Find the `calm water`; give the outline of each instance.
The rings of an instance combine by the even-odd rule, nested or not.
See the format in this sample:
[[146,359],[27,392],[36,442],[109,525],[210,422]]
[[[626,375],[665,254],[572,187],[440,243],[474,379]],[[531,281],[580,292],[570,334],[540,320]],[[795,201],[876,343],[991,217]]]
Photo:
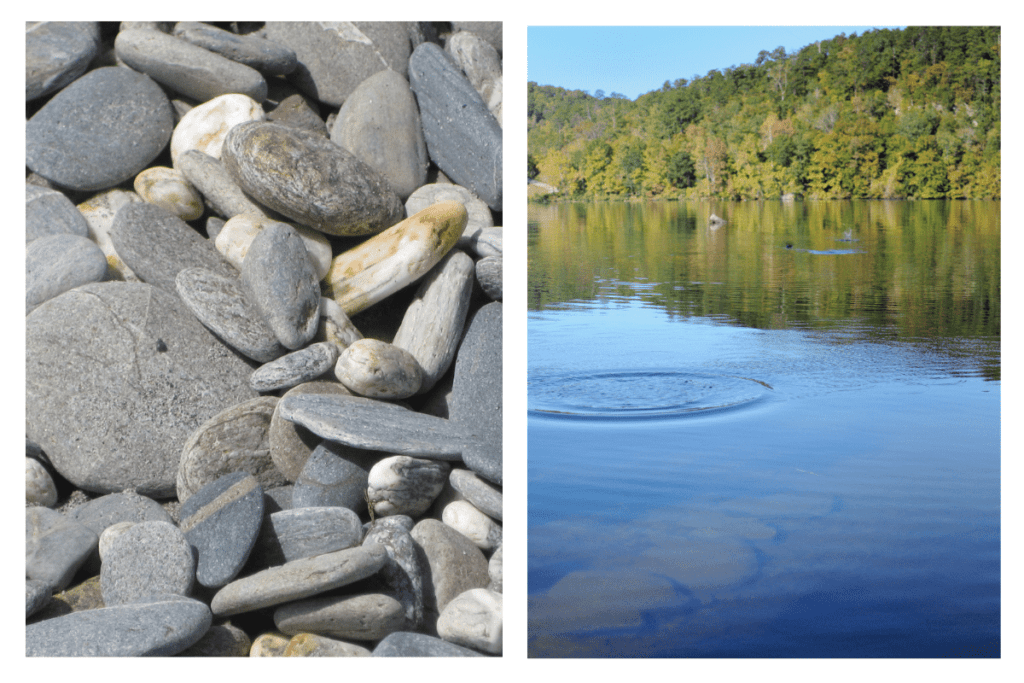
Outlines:
[[[992,657],[1000,655],[1000,211],[999,202],[868,202],[577,204],[531,208],[529,260],[529,655],[537,657]],[[712,210],[729,222],[715,230],[706,221]]]

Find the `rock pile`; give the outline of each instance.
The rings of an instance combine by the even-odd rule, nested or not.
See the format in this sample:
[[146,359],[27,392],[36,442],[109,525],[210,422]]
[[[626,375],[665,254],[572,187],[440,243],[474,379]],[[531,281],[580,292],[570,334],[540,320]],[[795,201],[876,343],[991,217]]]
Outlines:
[[502,435],[501,170],[501,24],[468,22],[42,23],[27,24],[26,342],[26,652],[38,656],[484,656],[502,652]]

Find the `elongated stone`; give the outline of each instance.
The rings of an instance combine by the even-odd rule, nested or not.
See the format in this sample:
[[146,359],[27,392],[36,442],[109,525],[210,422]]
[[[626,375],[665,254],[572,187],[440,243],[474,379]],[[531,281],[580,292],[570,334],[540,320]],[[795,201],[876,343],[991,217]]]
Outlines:
[[404,606],[408,623],[412,628],[420,628],[423,620],[423,592],[424,568],[416,551],[416,546],[410,534],[413,524],[412,519],[406,516],[396,515],[377,519],[370,525],[363,541],[364,545],[379,544],[387,548],[388,560],[381,569],[380,578],[387,586],[389,590]]
[[353,236],[376,234],[400,221],[403,211],[402,203],[385,178],[340,146],[314,132],[268,122],[251,122],[237,125],[229,132],[222,153],[222,162],[243,190],[264,205],[299,223],[332,235]]
[[372,656],[377,657],[481,657],[486,655],[464,647],[453,644],[439,638],[419,633],[409,632],[395,632],[382,639],[372,652]]
[[366,648],[353,644],[330,638],[325,637],[310,633],[300,633],[291,638],[282,656],[291,657],[329,657],[370,656],[371,652]]
[[[261,214],[248,213],[234,216],[225,223],[215,239],[216,248],[228,261],[240,271],[254,239],[266,226],[277,222]],[[304,226],[291,225],[302,240],[318,280],[323,279],[329,270],[332,256],[331,244],[323,233]]]
[[354,393],[373,398],[402,399],[414,395],[420,388],[422,374],[416,359],[408,352],[394,345],[375,339],[362,339],[353,343],[340,354],[335,371],[338,380]]
[[302,507],[271,513],[264,521],[252,555],[251,566],[260,569],[319,555],[335,552],[358,546],[362,532],[361,522],[357,514],[350,509],[343,507]]
[[394,345],[409,352],[418,363],[422,371],[422,379],[418,393],[429,391],[450,367],[464,327],[472,291],[473,263],[471,258],[463,252],[454,249],[425,277],[408,308],[393,341]]
[[492,485],[479,477],[468,469],[455,468],[449,476],[449,481],[454,489],[461,494],[480,511],[493,518],[502,521],[503,494]]
[[407,215],[412,216],[434,204],[450,201],[456,201],[462,203],[468,212],[468,219],[462,235],[459,239],[457,246],[465,250],[471,247],[471,243],[475,235],[488,228],[493,227],[493,216],[488,206],[468,189],[459,185],[438,182],[424,185],[419,188],[408,197],[405,206]]
[[339,353],[337,346],[329,342],[319,342],[286,355],[257,369],[250,378],[250,386],[257,391],[265,392],[292,387],[320,376],[329,371],[337,360]]
[[219,160],[197,150],[191,149],[181,153],[175,165],[205,198],[213,211],[227,219],[240,214],[263,214],[264,210],[244,193]]
[[199,219],[204,211],[204,206],[201,198],[180,172],[167,167],[149,167],[136,176],[133,189],[146,201],[159,206],[185,221]]
[[481,438],[463,452],[463,460],[469,468],[485,479],[500,484],[502,480],[502,318],[502,303],[493,302],[484,306],[474,314],[458,352],[455,370],[450,418],[454,423],[472,428]]
[[176,168],[180,156],[186,151],[196,150],[206,154],[215,159],[220,159],[224,142],[229,131],[236,125],[250,121],[265,121],[265,114],[259,103],[246,95],[231,93],[216,97],[194,108],[182,117],[172,134],[170,147],[172,162]]
[[[365,641],[382,639],[389,634],[403,629],[406,621],[402,605],[392,597],[377,593],[334,597],[312,598],[281,606],[275,610],[274,617],[275,624],[280,631],[286,634],[294,634],[302,632],[311,632],[331,637]],[[370,546],[382,550],[382,546]]]
[[450,251],[464,230],[468,217],[465,207],[458,202],[445,202],[430,206],[356,247],[335,257],[325,281],[324,295],[334,298],[350,317],[414,282],[427,273]]
[[204,23],[196,22],[178,22],[175,26],[173,35],[203,48],[219,54],[232,61],[237,62],[271,75],[280,75],[292,73],[298,64],[294,51],[282,45],[266,40],[255,35],[238,35]]

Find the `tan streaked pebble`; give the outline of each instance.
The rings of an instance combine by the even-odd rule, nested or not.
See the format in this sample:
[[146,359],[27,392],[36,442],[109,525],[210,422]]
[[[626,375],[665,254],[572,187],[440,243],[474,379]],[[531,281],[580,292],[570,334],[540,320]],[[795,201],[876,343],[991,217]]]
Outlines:
[[[224,223],[214,242],[217,249],[230,263],[240,270],[251,245],[256,236],[267,226],[277,222],[262,215],[252,214],[241,214],[233,217]],[[322,280],[327,274],[330,268],[332,252],[330,243],[324,234],[310,228],[291,223],[284,223],[294,229],[302,240],[308,256],[318,280]]]
[[333,297],[350,317],[419,279],[438,263],[453,247],[466,226],[469,214],[460,202],[443,202],[432,205],[352,249],[335,257],[325,281],[325,295]]
[[249,652],[249,657],[279,657],[284,655],[290,641],[290,637],[278,632],[269,632],[262,634],[255,639]]
[[340,356],[335,368],[335,374],[341,383],[356,394],[372,398],[402,399],[412,396],[419,390],[422,379],[422,372],[415,358],[408,352],[394,345],[376,339],[362,339],[349,346]]
[[134,189],[143,200],[162,207],[186,221],[200,218],[205,210],[202,199],[191,185],[179,171],[165,167],[150,167],[139,173],[134,180]]
[[226,94],[214,98],[192,109],[181,118],[172,135],[170,145],[172,163],[176,166],[178,157],[187,150],[193,149],[198,150],[216,159],[220,159],[224,141],[231,128],[243,122],[265,120],[265,114],[260,104],[248,96],[240,94]]
[[371,656],[371,651],[364,647],[334,639],[310,633],[300,633],[291,638],[282,656],[291,657],[354,657]]
[[327,297],[321,297],[320,320],[315,341],[329,341],[335,344],[342,350],[364,337],[351,321],[336,301]]

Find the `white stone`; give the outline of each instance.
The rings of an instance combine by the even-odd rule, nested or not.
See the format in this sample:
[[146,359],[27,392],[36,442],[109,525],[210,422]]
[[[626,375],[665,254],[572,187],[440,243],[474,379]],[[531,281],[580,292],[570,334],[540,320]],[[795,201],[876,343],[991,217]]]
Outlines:
[[493,217],[487,204],[477,197],[467,188],[449,183],[436,183],[425,185],[417,189],[406,201],[406,215],[411,216],[436,203],[455,201],[462,203],[468,214],[467,223],[458,241],[457,246],[463,249],[468,249],[475,235],[482,229],[493,226]]
[[482,550],[489,551],[499,546],[502,541],[502,527],[489,517],[467,501],[454,501],[445,506],[442,513],[442,521],[467,537],[478,547]]
[[385,458],[374,465],[368,474],[367,497],[375,516],[407,515],[414,518],[423,514],[430,506],[445,484],[450,467],[446,462],[397,455]]
[[86,219],[89,227],[89,237],[96,243],[107,258],[108,266],[108,279],[135,282],[141,281],[116,253],[110,236],[114,220],[119,209],[126,204],[145,202],[136,192],[117,189],[110,189],[100,193],[76,206]]
[[484,588],[474,588],[460,594],[445,606],[437,622],[437,632],[440,637],[449,642],[493,654],[502,654],[503,595]]
[[51,507],[55,505],[58,499],[57,491],[53,479],[42,464],[32,458],[26,457],[26,502]]
[[179,155],[191,149],[195,149],[219,160],[224,141],[230,129],[237,125],[250,121],[263,121],[266,117],[260,104],[246,95],[238,94],[226,94],[212,99],[192,109],[183,116],[173,132],[170,144],[172,162],[175,166]]
[[100,535],[99,539],[98,550],[101,561],[106,553],[112,545],[114,541],[135,525],[138,522],[126,521],[122,521],[114,524],[106,528]]
[[[227,261],[240,270],[250,247],[257,234],[269,224],[277,222],[264,216],[255,214],[239,214],[226,221],[214,241],[215,247]],[[319,231],[292,223],[285,223],[296,230],[303,242],[310,262],[319,280],[324,278],[330,268],[332,255],[330,243],[325,235]]]
[[373,339],[360,339],[349,346],[341,354],[335,367],[335,375],[342,384],[351,391],[359,395],[371,398],[399,399],[411,397],[419,390],[422,379],[422,372],[415,358],[405,350],[391,344]]
[[134,181],[134,189],[143,200],[161,207],[187,221],[200,218],[204,212],[204,205],[201,197],[183,175],[177,170],[165,167],[152,167],[144,170],[137,175]]
[[503,546],[499,545],[490,559],[488,565],[488,569],[489,577],[491,582],[488,588],[498,593],[502,593],[502,584]]

